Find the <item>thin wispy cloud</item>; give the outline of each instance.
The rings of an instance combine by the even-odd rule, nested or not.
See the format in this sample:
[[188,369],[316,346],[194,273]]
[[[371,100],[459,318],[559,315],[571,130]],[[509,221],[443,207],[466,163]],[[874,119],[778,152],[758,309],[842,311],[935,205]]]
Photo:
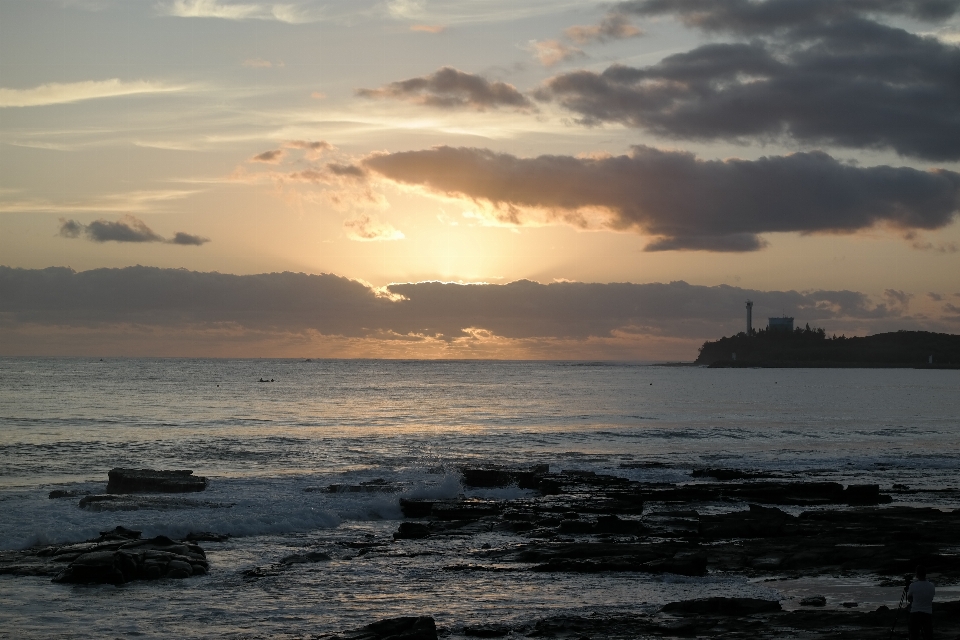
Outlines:
[[260,69],[274,68],[274,66],[283,67],[284,63],[280,62],[275,64],[273,62],[259,58],[246,59],[241,65],[247,68]]
[[356,218],[346,220],[343,225],[348,238],[352,240],[364,242],[387,241],[392,241],[401,240],[405,238],[404,234],[388,223],[380,221],[367,215],[362,215]]
[[535,56],[542,65],[549,67],[568,60],[584,57],[585,53],[581,49],[569,45],[556,39],[552,39],[541,41],[534,41],[531,45]]
[[447,28],[443,25],[429,25],[420,24],[416,25],[412,25],[410,28],[411,31],[417,32],[421,32],[433,34],[438,34],[444,32]]
[[0,88],[0,107],[28,107],[70,103],[87,100],[136,95],[176,92],[186,90],[185,86],[170,85],[160,82],[139,80],[135,81],[125,81],[116,78],[107,80],[64,83],[50,83],[27,89]]
[[305,7],[299,4],[283,3],[235,3],[218,0],[176,0],[160,6],[161,14],[186,18],[214,18],[230,20],[272,20],[292,24],[300,24],[318,21],[320,17],[319,9],[315,7]]
[[195,190],[145,190],[93,196],[82,200],[70,201],[53,201],[40,198],[0,199],[0,213],[74,213],[91,212],[95,213],[110,212],[122,213],[131,211],[140,213],[164,210],[166,203],[188,197],[199,192]]
[[643,31],[631,23],[627,17],[620,13],[609,13],[598,24],[583,26],[579,25],[567,28],[564,32],[565,36],[577,43],[583,45],[587,44],[632,38],[643,35]]
[[445,25],[493,23],[521,20],[573,10],[582,10],[585,4],[605,5],[604,0],[526,0],[520,3],[513,0],[461,0],[454,2],[443,0],[389,0],[382,5],[391,18],[411,22],[415,24],[441,24]]

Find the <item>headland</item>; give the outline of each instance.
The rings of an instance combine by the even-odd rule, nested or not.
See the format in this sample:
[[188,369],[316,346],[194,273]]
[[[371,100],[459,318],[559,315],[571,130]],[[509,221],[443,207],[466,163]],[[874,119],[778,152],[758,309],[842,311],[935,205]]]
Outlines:
[[695,364],[717,367],[824,368],[893,368],[960,369],[960,335],[955,335],[922,331],[898,331],[862,337],[828,336],[822,328],[812,328],[808,326],[790,331],[762,329],[749,333],[743,332],[711,342],[704,342]]

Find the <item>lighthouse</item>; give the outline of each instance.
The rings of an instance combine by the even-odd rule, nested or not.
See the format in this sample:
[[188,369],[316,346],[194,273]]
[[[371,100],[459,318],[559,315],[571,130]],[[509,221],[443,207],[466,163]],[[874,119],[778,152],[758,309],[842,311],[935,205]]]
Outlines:
[[749,300],[746,303],[746,335],[751,336],[753,332],[752,327],[752,312],[753,302]]

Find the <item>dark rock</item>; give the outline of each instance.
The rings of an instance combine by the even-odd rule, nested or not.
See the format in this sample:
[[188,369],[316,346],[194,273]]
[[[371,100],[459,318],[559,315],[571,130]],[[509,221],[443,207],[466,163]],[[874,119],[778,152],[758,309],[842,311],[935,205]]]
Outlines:
[[206,574],[208,565],[203,548],[190,542],[172,540],[164,535],[147,540],[140,540],[140,532],[120,527],[111,530],[102,532],[100,537],[83,542],[48,546],[19,551],[0,551],[0,574],[45,576],[52,577],[55,582],[120,584],[134,580],[181,577]]
[[132,494],[96,494],[86,496],[79,501],[78,506],[82,509],[93,511],[135,511],[143,509],[147,510],[232,508],[235,504],[195,500],[177,496]]
[[209,532],[189,532],[185,538],[185,540],[193,542],[223,542],[233,537],[229,534],[221,534]]
[[812,596],[801,599],[800,606],[817,607],[822,607],[826,605],[826,598],[820,594],[816,596]]
[[565,534],[590,534],[595,532],[595,523],[589,521],[573,520],[561,520],[559,527],[559,532]]
[[866,485],[849,485],[843,492],[844,501],[848,504],[855,505],[873,505],[891,501],[892,497],[885,495],[881,495],[879,485],[875,484],[868,484]]
[[[129,540],[121,543],[113,542],[95,543],[84,550],[52,579],[57,583],[92,584],[121,584],[135,580],[149,580],[161,578],[171,578],[180,579],[207,573],[209,566],[202,549],[194,544],[174,541],[164,536],[158,536],[149,540]],[[69,545],[63,552],[70,554]],[[107,531],[105,537],[112,533]]]
[[481,624],[466,626],[463,629],[463,634],[470,637],[483,637],[487,638],[494,637],[502,637],[510,634],[512,630],[509,626],[498,624]]
[[[337,484],[332,484],[327,487],[326,491],[332,493],[394,493],[402,490],[404,486],[394,483],[389,483],[385,480],[381,479],[368,480],[355,485]],[[303,490],[309,492],[318,491],[318,488],[308,487]]]
[[323,552],[317,551],[312,551],[305,554],[293,554],[282,558],[280,562],[284,565],[313,563],[332,560],[331,556]]
[[203,491],[207,486],[208,482],[206,478],[194,476],[192,470],[162,470],[114,468],[108,472],[109,481],[107,488],[107,493],[175,493]]
[[76,490],[52,490],[48,495],[48,499],[57,499],[81,496],[87,493],[82,491]]
[[759,537],[773,537],[782,535],[789,524],[797,519],[777,508],[765,507],[750,503],[748,512],[737,512],[700,517],[700,535],[709,539]]
[[527,470],[513,470],[505,469],[499,466],[491,466],[474,468],[468,467],[462,469],[463,481],[464,485],[468,487],[490,488],[495,487],[503,487],[515,485],[521,488],[532,489],[538,488],[541,477],[549,472],[549,465],[544,464],[535,466]]
[[388,619],[372,623],[354,631],[347,632],[334,637],[344,640],[438,640],[435,622],[431,616],[412,616]]
[[516,483],[514,476],[510,471],[499,469],[466,468],[462,470],[464,485],[470,487],[502,487],[509,486]]
[[735,598],[713,597],[709,598],[669,603],[662,608],[661,612],[679,615],[707,615],[730,616],[741,616],[782,611],[782,607],[778,601],[749,598]]
[[104,531],[100,532],[100,540],[115,539],[120,539],[135,540],[140,538],[142,531],[131,530],[119,525],[112,530]]
[[261,578],[281,576],[280,568],[283,566],[274,565],[263,567],[254,567],[254,568],[242,571],[241,574],[246,581],[253,581]]
[[430,516],[436,500],[410,500],[401,498],[399,501],[401,509],[405,517],[410,518],[420,518]]
[[442,520],[454,520],[477,519],[487,516],[498,515],[502,510],[502,506],[494,501],[474,499],[465,499],[454,501],[434,503],[431,510],[431,515]]
[[615,513],[610,515],[602,515],[597,518],[595,527],[595,531],[599,533],[630,534],[639,533],[642,529],[642,525],[636,521],[626,520],[620,519]]
[[425,524],[410,522],[402,522],[397,531],[393,535],[394,539],[420,539],[429,537],[431,534],[430,528]]
[[744,471],[736,469],[706,468],[708,469],[694,469],[690,475],[695,478],[710,477],[723,481],[761,478],[770,477],[770,474]]

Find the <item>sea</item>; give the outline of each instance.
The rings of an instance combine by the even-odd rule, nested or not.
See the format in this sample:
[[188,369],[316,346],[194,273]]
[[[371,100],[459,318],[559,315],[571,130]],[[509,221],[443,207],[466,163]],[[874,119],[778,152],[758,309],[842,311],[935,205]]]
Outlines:
[[[382,618],[429,614],[453,638],[466,625],[482,623],[524,624],[546,616],[652,612],[667,602],[716,595],[778,598],[788,607],[803,595],[827,594],[832,604],[854,597],[865,606],[896,605],[900,588],[879,586],[875,576],[826,576],[816,579],[749,580],[739,575],[710,574],[702,578],[634,573],[571,575],[522,571],[486,572],[443,571],[443,567],[470,557],[483,546],[517,545],[515,533],[392,541],[402,516],[398,498],[476,496],[507,499],[530,494],[518,488],[472,489],[460,485],[460,467],[493,464],[517,468],[546,463],[553,470],[586,470],[648,482],[695,483],[694,468],[727,468],[770,472],[805,479],[934,490],[899,495],[896,502],[956,510],[960,472],[960,371],[896,369],[728,369],[607,362],[64,358],[0,358],[0,550],[85,540],[117,526],[176,537],[199,531],[231,534],[225,542],[202,542],[210,564],[210,574],[186,579],[91,586],[53,584],[48,577],[0,576],[0,638],[305,638],[352,629]],[[88,511],[78,507],[78,498],[49,499],[51,490],[104,493],[109,469],[116,467],[190,470],[209,479],[209,489],[135,511]],[[244,573],[295,553],[317,550],[330,554],[332,561],[301,565],[254,580]],[[397,486],[396,493],[329,493],[327,486],[374,481]],[[367,554],[357,550],[382,542]]]

